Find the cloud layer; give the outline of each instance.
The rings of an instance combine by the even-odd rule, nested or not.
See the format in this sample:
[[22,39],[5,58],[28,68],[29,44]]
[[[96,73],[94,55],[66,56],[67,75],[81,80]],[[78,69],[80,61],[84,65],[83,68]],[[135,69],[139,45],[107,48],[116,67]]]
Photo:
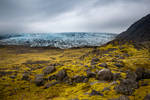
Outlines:
[[36,32],[40,33],[45,32],[104,32],[119,33],[125,30],[134,22],[149,13],[150,13],[150,0],[0,0],[0,33],[29,32]]

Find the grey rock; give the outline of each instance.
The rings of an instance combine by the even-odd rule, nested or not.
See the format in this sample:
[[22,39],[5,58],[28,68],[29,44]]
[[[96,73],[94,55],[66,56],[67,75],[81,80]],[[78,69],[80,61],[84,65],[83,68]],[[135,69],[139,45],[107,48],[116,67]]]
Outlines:
[[48,79],[49,80],[51,81],[52,80],[56,79],[56,75],[51,75],[53,76],[49,76]]
[[28,81],[29,79],[29,73],[24,73],[22,76],[22,80],[24,80]]
[[35,76],[35,80],[34,81],[37,86],[41,86],[44,85],[44,75],[43,74],[39,74]]
[[90,93],[90,96],[98,95],[103,96],[103,94],[95,90],[91,90],[93,91]]
[[59,71],[56,75],[56,79],[59,81],[64,81],[64,78],[65,80],[67,76],[68,77],[65,69],[63,69]]
[[136,89],[140,86],[138,84],[135,80],[127,79],[123,79],[119,82],[121,83],[114,88],[116,91],[118,93],[126,95],[131,95],[135,90]]
[[74,76],[72,79],[72,81],[76,83],[87,82],[88,80],[89,79],[85,76]]
[[150,100],[150,94],[147,94],[144,98],[144,100]]
[[96,77],[96,73],[89,71],[87,71],[87,76],[88,78],[92,77],[95,78]]
[[130,100],[128,96],[122,95],[118,98],[114,99],[108,99],[111,100]]
[[137,77],[137,74],[135,72],[127,71],[127,73],[126,78],[129,79],[136,81]]
[[88,65],[83,66],[86,67],[88,67]]
[[125,67],[121,64],[117,63],[116,63],[114,65],[119,68]]
[[113,74],[110,69],[103,69],[99,71],[98,74],[98,78],[97,76],[98,80],[111,81],[113,78]]
[[99,62],[99,58],[93,58],[91,62],[91,65],[95,65]]
[[135,72],[137,75],[137,81],[144,79],[150,79],[150,70],[143,68],[137,68]]
[[106,63],[101,63],[99,66],[106,68],[108,68],[108,67]]
[[110,91],[110,88],[108,87],[104,87],[102,91],[102,92],[106,91]]
[[10,78],[15,79],[16,77],[16,75],[11,75]]
[[44,86],[44,89],[46,89],[59,83],[59,82],[56,81],[56,82],[49,83]]
[[56,71],[55,66],[49,66],[44,69],[43,70],[44,75],[45,74],[49,74],[55,71],[55,69]]

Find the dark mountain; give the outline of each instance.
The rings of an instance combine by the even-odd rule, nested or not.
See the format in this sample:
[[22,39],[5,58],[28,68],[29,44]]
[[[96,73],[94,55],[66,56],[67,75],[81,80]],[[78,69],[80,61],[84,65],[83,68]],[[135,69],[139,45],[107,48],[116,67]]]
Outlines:
[[120,34],[116,37],[116,40],[127,41],[141,42],[145,42],[150,41],[150,14],[142,18],[138,21],[136,22],[132,25],[124,32]]

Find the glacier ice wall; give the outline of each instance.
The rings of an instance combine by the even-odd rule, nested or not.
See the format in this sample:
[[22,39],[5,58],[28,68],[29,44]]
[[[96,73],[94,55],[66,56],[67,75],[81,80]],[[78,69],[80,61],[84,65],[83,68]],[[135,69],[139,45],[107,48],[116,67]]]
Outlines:
[[11,34],[6,34],[0,35],[0,45],[21,45],[33,47],[55,47],[63,49],[68,48],[76,47],[93,46],[99,46],[115,38],[116,34],[106,33],[95,33],[89,32],[91,33],[85,32],[73,32],[67,33],[63,32],[65,33],[29,33]]

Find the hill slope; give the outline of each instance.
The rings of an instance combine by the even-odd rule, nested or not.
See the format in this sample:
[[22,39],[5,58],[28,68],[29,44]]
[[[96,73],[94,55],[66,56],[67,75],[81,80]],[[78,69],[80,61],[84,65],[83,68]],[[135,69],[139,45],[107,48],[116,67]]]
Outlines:
[[141,42],[150,41],[150,14],[148,14],[148,15],[144,17],[130,26],[125,32],[123,32],[116,37],[117,40],[123,40],[127,41],[131,40],[135,42]]

